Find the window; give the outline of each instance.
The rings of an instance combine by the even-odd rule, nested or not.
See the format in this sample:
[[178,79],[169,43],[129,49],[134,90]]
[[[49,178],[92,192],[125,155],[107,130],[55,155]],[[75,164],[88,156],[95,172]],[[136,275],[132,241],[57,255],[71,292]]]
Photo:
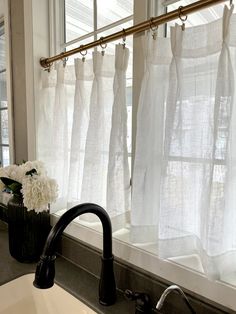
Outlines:
[[83,36],[89,36],[93,35],[94,39],[96,38],[98,34],[105,30],[103,28],[109,29],[114,26],[118,26],[124,23],[130,21],[129,25],[133,24],[132,23],[133,5],[133,1],[109,1],[109,3],[99,0],[94,2],[93,0],[87,1],[65,0],[65,42],[76,41]]
[[[189,0],[183,1],[166,1],[162,7],[159,1],[147,1],[150,8],[144,8],[144,1],[141,10],[136,1],[124,1],[120,0],[108,2],[96,0],[96,1],[65,0],[62,9],[62,15],[64,21],[60,45],[60,52],[74,48],[125,28],[132,26],[133,20],[139,23],[142,19],[144,13],[146,19],[151,16],[163,14],[164,10],[171,11],[176,9],[181,5],[186,5],[193,2]],[[182,278],[178,283],[193,291],[200,293],[217,302],[223,301],[217,299],[216,294],[220,295],[219,291],[225,291],[226,287],[216,283],[209,284],[204,278],[200,260],[195,256],[184,256],[166,261],[157,260],[157,248],[150,243],[141,244],[134,247],[123,245],[123,243],[130,244],[129,233],[129,226],[125,225],[122,229],[118,230],[113,234],[116,240],[115,247],[118,247],[118,256],[161,276],[171,281],[176,282],[176,272],[182,273]],[[140,64],[136,61],[134,71],[132,71],[132,59],[138,56],[138,52],[132,53],[132,38],[130,35],[126,40],[128,46],[131,52],[130,61],[127,78],[127,100],[129,116],[129,146],[130,164],[131,162],[131,117],[132,113],[131,108],[136,112],[137,103],[137,99],[132,99],[132,87],[142,75],[137,75],[137,68],[141,68]],[[223,4],[205,10],[191,15],[186,22],[186,27],[203,24],[216,19],[222,16],[222,12]],[[84,228],[83,231],[72,225],[69,233],[85,241],[90,237],[92,245],[99,246],[97,237],[90,236],[88,229]],[[106,53],[113,53],[115,42],[107,44]],[[137,258],[138,254],[143,254],[145,262],[141,266],[138,261],[143,258]],[[206,281],[208,289],[210,284],[212,288],[206,291],[205,285]],[[179,20],[170,22],[171,25],[176,22],[182,24]],[[178,159],[178,155],[169,157],[174,159]],[[169,35],[169,24],[167,30],[167,35]],[[70,58],[68,62],[72,62],[74,58]],[[186,135],[188,132],[188,127],[186,124]],[[101,229],[94,225],[94,229]],[[191,268],[195,272],[190,272]],[[220,290],[215,291],[215,287]],[[98,46],[96,49],[101,50]],[[91,54],[92,50],[87,53]],[[194,282],[197,282],[196,287]],[[133,129],[135,132],[135,125]]]
[[5,37],[4,24],[3,20],[0,24],[0,162],[2,167],[8,166],[10,162],[9,141],[9,135],[8,131],[9,127],[8,122],[8,105],[7,98],[6,75],[6,67],[5,44]]
[[[191,27],[195,26],[209,23],[214,21],[222,17],[225,3],[223,3],[213,6],[201,11],[191,14],[184,23],[186,27]],[[174,261],[182,265],[198,271],[204,273],[203,267],[202,267],[200,259],[196,256],[185,256],[183,257],[173,258]],[[179,157],[179,151],[171,152],[171,155],[167,157],[169,160],[178,163],[179,160],[186,161],[186,164],[191,163],[196,165],[196,167],[201,164],[206,162],[206,159],[200,158],[191,158],[186,148],[185,156],[184,159]],[[222,168],[225,169],[225,156],[220,155],[221,148],[225,146],[225,134],[227,130],[223,125],[220,131],[222,135],[221,137],[221,141],[218,142],[216,152],[217,158],[215,162],[218,168]],[[177,9],[181,6],[185,6],[190,4],[193,2],[190,0],[179,0],[171,1],[167,0],[162,4],[166,7],[166,11],[170,12]],[[186,142],[192,140],[191,131],[191,127],[186,124],[183,131],[184,141],[188,136],[189,138]],[[170,34],[170,27],[175,25],[175,23],[181,24],[180,18],[172,21],[168,23],[166,30],[167,30],[166,34],[169,38]],[[218,175],[216,170],[215,181],[215,189],[222,185],[222,178]],[[232,278],[224,278],[225,281],[234,285],[236,284],[236,278],[230,277]],[[187,100],[185,106],[192,106],[191,101]],[[202,100],[199,96],[198,106],[202,104]],[[178,186],[178,175],[174,174],[175,178]],[[203,113],[205,109],[205,105],[202,109]],[[233,12],[236,12],[235,7]],[[185,116],[186,121],[188,120]]]
[[[87,43],[129,27],[133,25],[133,0],[123,1],[125,0],[114,0],[107,2],[100,0],[93,1],[93,0],[88,1],[76,0],[65,0],[64,7],[64,11],[62,14],[64,18],[64,28],[62,36],[62,41],[60,51],[73,49],[79,45]],[[130,53],[129,61],[126,78],[127,82],[126,96],[128,119],[128,133],[127,140],[128,144],[129,162],[130,170],[131,168],[131,149],[132,143],[131,139],[132,125],[132,84],[133,44],[132,36],[128,36],[125,41],[126,45],[129,49]],[[122,40],[110,43],[105,50],[107,54],[114,53],[115,45]],[[91,57],[92,50],[88,50],[88,57]],[[73,62],[73,58],[70,59],[69,62]]]

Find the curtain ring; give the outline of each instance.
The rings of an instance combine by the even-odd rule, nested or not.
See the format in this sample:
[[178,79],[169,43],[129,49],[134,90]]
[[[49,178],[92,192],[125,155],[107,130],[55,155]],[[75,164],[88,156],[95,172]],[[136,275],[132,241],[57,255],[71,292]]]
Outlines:
[[[79,53],[80,53],[82,57],[82,61],[85,62],[85,57],[87,54],[87,50],[82,51],[84,50],[80,51]],[[80,48],[83,48],[83,45],[80,45]]]
[[153,24],[153,19],[155,18],[151,17],[149,22],[150,28],[153,32],[157,31],[158,28],[159,27]]
[[183,6],[179,6],[178,10],[178,14],[179,18],[182,22],[182,27],[181,25],[183,32],[185,29],[185,23],[183,22],[187,21],[188,16],[183,14],[182,11]]
[[188,16],[183,14],[182,11],[183,6],[179,6],[178,11],[178,15],[181,21],[184,22],[187,20]]
[[152,34],[153,39],[155,40],[157,36],[157,34],[158,26],[155,26],[153,23],[153,18],[154,17],[150,18],[149,25],[150,25],[150,29],[151,29],[153,33]]
[[102,55],[103,56],[104,56],[106,47],[107,47],[107,43],[104,43],[103,45],[103,39],[105,38],[101,37],[100,38],[100,46],[102,49],[102,53],[101,51]]

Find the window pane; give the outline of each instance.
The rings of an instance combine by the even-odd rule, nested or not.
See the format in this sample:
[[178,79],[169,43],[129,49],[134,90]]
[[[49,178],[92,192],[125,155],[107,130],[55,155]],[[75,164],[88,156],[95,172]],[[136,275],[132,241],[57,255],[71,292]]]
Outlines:
[[9,165],[10,163],[10,158],[9,147],[2,147],[2,166],[4,167]]
[[66,36],[66,40],[64,41],[68,42],[88,33],[93,32],[94,28],[93,21],[93,0],[85,0],[87,1],[79,0],[65,0],[65,18]]
[[8,110],[6,109],[2,110],[0,110],[1,118],[1,144],[9,144],[8,129]]
[[2,72],[1,74],[0,72],[0,108],[6,108],[7,106],[7,96],[6,79],[6,72]]
[[107,1],[101,0],[97,0],[97,5],[98,19],[97,24],[98,22],[98,28],[100,28],[115,22],[133,14],[133,0],[113,0]]
[[4,70],[6,68],[5,61],[5,40],[4,27],[4,23],[1,23],[0,26],[0,71]]

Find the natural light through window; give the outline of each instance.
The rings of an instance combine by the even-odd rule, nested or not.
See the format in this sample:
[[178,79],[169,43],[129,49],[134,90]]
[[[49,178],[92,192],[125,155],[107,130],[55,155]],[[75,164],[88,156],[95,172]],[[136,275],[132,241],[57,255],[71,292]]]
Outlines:
[[[64,42],[61,49],[69,50],[78,47],[78,42],[80,46],[87,43],[129,27],[133,25],[133,0],[126,1],[122,0],[113,0],[108,2],[103,0],[91,1],[69,0],[65,0],[65,35]],[[128,67],[126,74],[126,97],[128,120],[127,140],[129,157],[129,165],[131,171],[131,150],[132,142],[131,138],[132,126],[132,89],[133,55],[133,41],[132,36],[128,36],[125,40],[125,44],[130,53]],[[110,54],[114,54],[116,45],[123,42],[119,40],[108,44],[105,50],[105,53]],[[92,49],[87,52],[86,57],[88,59],[92,57]],[[81,58],[81,54],[77,54],[75,57]],[[69,64],[73,62],[72,58],[68,60]],[[97,50],[102,50],[102,48],[98,46]]]
[[8,109],[7,98],[6,75],[6,66],[5,45],[5,41],[4,22],[1,22],[0,25],[0,162],[2,167],[8,166],[10,162],[9,149],[9,138],[8,127],[9,129],[8,120]]

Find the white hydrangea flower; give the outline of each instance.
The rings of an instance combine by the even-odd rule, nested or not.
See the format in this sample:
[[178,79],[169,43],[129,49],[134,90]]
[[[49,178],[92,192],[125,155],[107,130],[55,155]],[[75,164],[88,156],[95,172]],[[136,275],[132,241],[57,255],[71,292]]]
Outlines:
[[43,162],[39,161],[27,161],[27,162],[19,166],[22,170],[25,173],[33,169],[36,169],[38,175],[46,175],[46,170],[45,170]]
[[[2,168],[3,170],[1,174],[2,177],[6,177],[12,179],[16,181],[21,182],[22,180],[23,175],[22,171],[19,166],[15,165],[12,165],[8,166],[4,168]],[[20,179],[21,181],[19,181]]]
[[[0,177],[6,177],[7,175],[5,169],[5,168],[0,167]],[[3,191],[5,187],[5,186],[1,180],[0,181],[0,191]]]
[[50,178],[46,176],[32,175],[34,176],[27,176],[23,179],[22,186],[22,190],[24,206],[29,210],[35,210],[37,213],[48,209],[48,204],[53,202],[56,200],[58,191],[58,187],[55,180]]
[[[0,167],[0,177],[5,177],[6,175],[5,176],[5,172],[4,168]],[[1,180],[0,181],[0,191],[3,191],[5,187],[5,186]]]
[[[21,165],[12,165],[2,168],[0,166],[0,177],[5,177],[16,181],[23,187],[20,191],[23,197],[24,206],[29,210],[34,210],[38,213],[48,209],[48,205],[56,200],[58,192],[58,188],[57,184],[55,180],[47,177],[43,162],[39,161],[28,161]],[[37,173],[30,175],[25,174],[33,169],[35,169]],[[5,186],[0,179],[0,191],[4,190]]]
[[5,177],[7,175],[6,168],[0,167],[0,177]]

